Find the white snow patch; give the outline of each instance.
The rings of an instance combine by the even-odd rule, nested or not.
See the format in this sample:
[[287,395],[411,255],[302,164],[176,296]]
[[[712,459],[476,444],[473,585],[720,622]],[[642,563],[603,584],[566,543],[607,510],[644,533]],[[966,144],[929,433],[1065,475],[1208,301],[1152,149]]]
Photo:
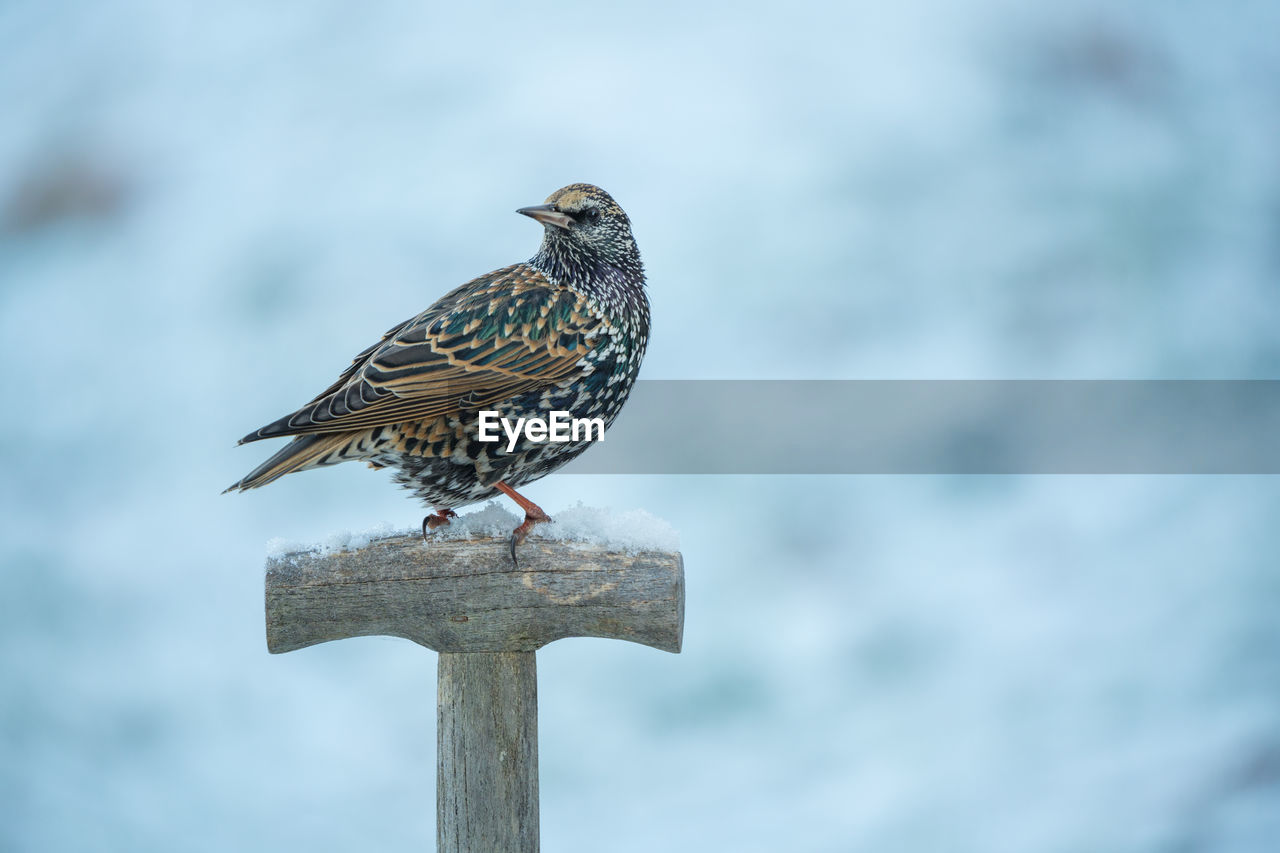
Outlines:
[[495,501],[490,501],[481,508],[472,512],[461,514],[448,525],[437,529],[430,534],[434,538],[445,540],[462,540],[480,538],[500,538],[509,537],[513,529],[521,523],[522,519]]
[[678,532],[667,522],[642,509],[617,511],[577,504],[553,514],[553,523],[536,526],[530,535],[560,541],[587,542],[630,552],[645,550],[678,550],[680,545]]
[[395,527],[384,522],[359,532],[341,531],[330,534],[321,542],[305,543],[278,537],[267,540],[266,549],[268,558],[275,559],[307,554],[325,555],[362,548],[378,540],[408,535],[414,531]]
[[[579,504],[551,513],[553,522],[534,526],[529,539],[545,539],[564,542],[582,542],[633,553],[642,550],[678,550],[680,536],[669,523],[641,509],[618,511]],[[485,537],[506,538],[523,519],[492,500],[479,510],[455,518],[449,526],[437,530],[432,535],[439,538],[452,540]]]
[[[551,514],[554,522],[536,526],[530,534],[531,539],[587,543],[632,553],[644,550],[679,550],[679,535],[669,523],[641,509],[619,511],[578,504]],[[274,537],[266,544],[267,558],[274,559],[305,555],[325,555],[362,548],[375,541],[400,536],[418,535],[417,529],[399,529],[385,522],[360,532],[340,531],[329,535],[321,542],[305,543]],[[431,538],[442,540],[465,540],[481,538],[507,538],[522,519],[495,501],[491,501],[478,510],[457,516],[449,525],[431,532]]]

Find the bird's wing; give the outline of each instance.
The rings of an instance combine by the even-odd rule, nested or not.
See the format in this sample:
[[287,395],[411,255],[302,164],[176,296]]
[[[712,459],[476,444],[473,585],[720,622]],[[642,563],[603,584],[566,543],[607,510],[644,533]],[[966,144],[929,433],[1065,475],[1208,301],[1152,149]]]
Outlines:
[[456,289],[426,311],[389,331],[380,343],[359,354],[335,384],[304,407],[244,437],[243,442],[278,436],[358,430],[496,404],[512,396],[547,386],[573,374],[599,334],[603,321],[587,311],[583,297],[566,288],[554,286],[533,268],[520,264],[484,276]]

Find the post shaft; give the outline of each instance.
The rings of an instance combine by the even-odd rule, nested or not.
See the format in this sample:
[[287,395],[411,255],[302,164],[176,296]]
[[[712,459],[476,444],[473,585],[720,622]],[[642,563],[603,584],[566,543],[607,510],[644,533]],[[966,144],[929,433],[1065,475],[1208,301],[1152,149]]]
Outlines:
[[438,669],[437,850],[441,853],[472,853],[476,851],[535,853],[539,850],[536,663],[534,652],[504,652],[440,653]]

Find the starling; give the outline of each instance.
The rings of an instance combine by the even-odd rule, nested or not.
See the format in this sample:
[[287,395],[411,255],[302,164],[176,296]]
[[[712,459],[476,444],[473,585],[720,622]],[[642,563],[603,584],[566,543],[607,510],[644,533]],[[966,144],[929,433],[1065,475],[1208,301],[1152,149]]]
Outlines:
[[455,509],[504,492],[525,511],[525,520],[511,533],[511,556],[534,524],[551,520],[538,506],[514,490],[568,463],[590,445],[590,431],[569,441],[534,441],[523,431],[515,441],[480,441],[480,412],[494,412],[516,425],[518,418],[547,418],[553,410],[611,425],[630,393],[646,348],[651,320],[642,264],[627,216],[606,191],[589,184],[574,184],[554,192],[544,204],[517,210],[544,225],[542,244],[533,258],[479,277],[451,291],[425,311],[389,330],[380,341],[362,352],[330,387],[303,407],[245,436],[239,443],[292,435],[292,441],[226,491],[254,489],[289,473],[354,460],[393,470],[394,479],[435,510],[423,520],[423,533],[449,522]]

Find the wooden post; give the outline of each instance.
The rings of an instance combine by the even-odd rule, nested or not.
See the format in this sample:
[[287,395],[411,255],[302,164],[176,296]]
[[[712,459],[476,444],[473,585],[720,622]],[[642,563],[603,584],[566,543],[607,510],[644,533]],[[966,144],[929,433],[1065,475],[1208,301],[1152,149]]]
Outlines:
[[537,851],[539,822],[537,744],[536,668],[534,652],[440,653],[438,673],[437,850],[452,853],[486,850]]
[[682,640],[684,597],[683,563],[679,552],[650,551],[628,554],[585,543],[527,542],[520,548],[520,567],[512,566],[505,539],[424,542],[416,536],[378,541],[358,550],[328,554],[301,553],[269,558],[266,573],[266,614],[268,651],[278,654],[329,640],[376,634],[405,637],[438,652],[437,850],[442,851],[538,851],[538,812],[536,648],[563,637],[581,636],[626,639],[678,654]]

